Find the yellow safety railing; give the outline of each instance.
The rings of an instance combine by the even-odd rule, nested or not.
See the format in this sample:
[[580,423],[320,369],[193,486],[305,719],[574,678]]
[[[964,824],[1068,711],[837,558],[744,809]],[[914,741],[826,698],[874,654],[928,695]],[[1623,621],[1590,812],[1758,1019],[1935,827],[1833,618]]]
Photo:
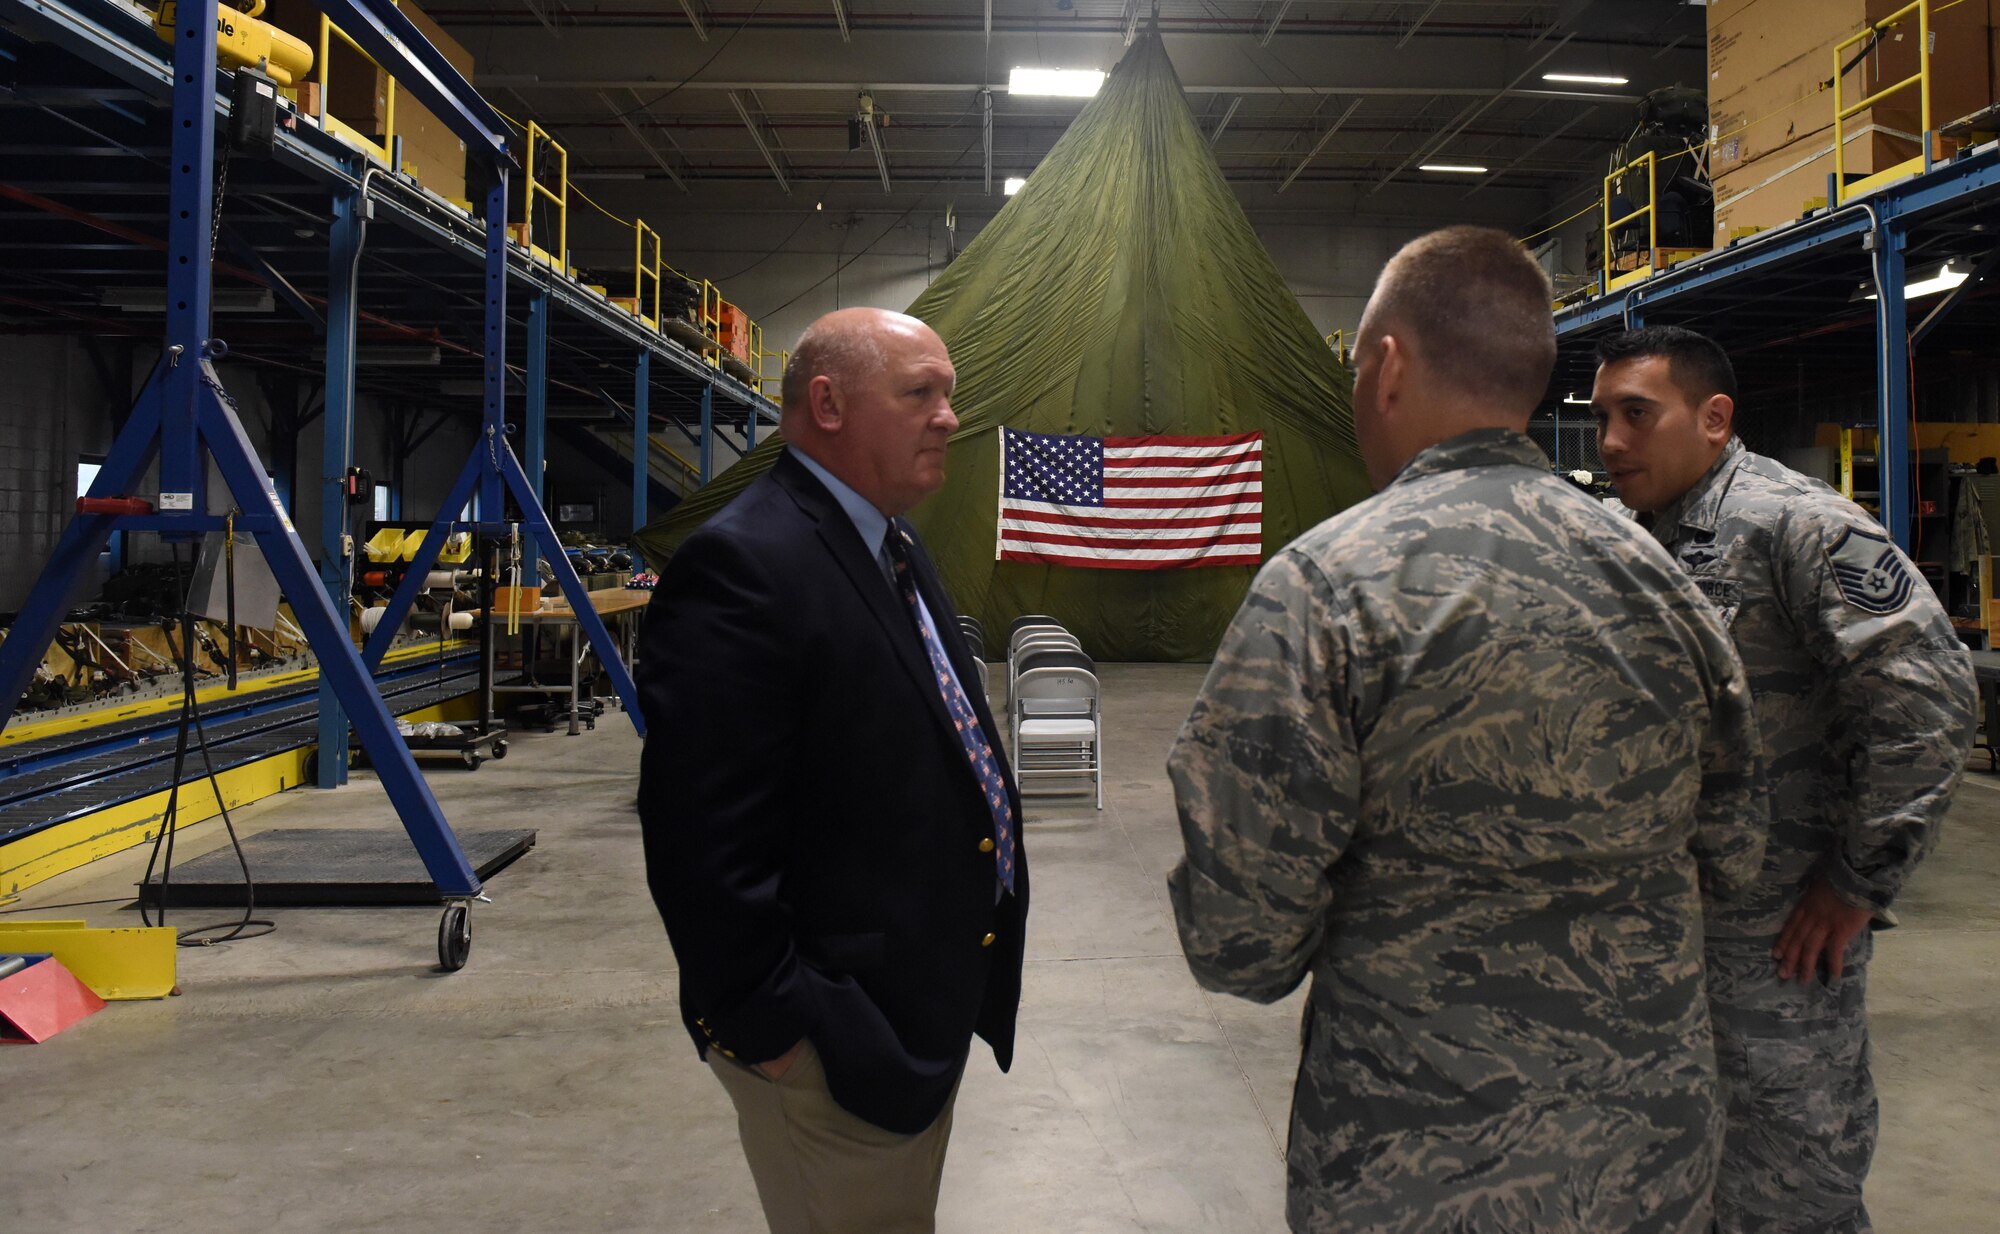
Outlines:
[[[568,273],[567,224],[568,185],[566,149],[535,121],[530,120],[527,126],[525,221],[528,246],[532,255],[535,247],[533,240],[533,224],[537,195],[548,198],[553,205],[557,218],[558,242],[550,260],[563,273]],[[558,166],[552,189],[537,172],[538,155],[544,146],[553,152]]]
[[720,351],[721,306],[723,301],[719,287],[703,278],[698,318],[698,324],[702,332],[715,346],[704,348],[704,357],[712,366],[721,367]]
[[660,236],[642,220],[635,223],[634,259],[634,315],[657,329],[660,324],[660,300],[661,296],[660,269],[663,263]]
[[[1602,268],[1607,285],[1612,277],[1614,261],[1612,238],[1614,230],[1642,216],[1648,218],[1649,238],[1643,272],[1650,272],[1658,253],[1657,179],[1658,162],[1655,152],[1649,152],[1615,171],[1604,178],[1602,204]],[[1646,169],[1648,180],[1646,204],[1613,221],[1611,213],[1615,181],[1643,165]]]
[[[322,15],[319,19],[317,77],[320,87],[320,119],[323,130],[346,139],[377,157],[382,163],[396,169],[393,160],[397,85],[393,76],[381,71],[379,64],[352,38]],[[376,68],[384,84],[383,131],[380,143],[334,117],[331,106],[330,57],[332,41],[336,36]]]
[[700,487],[700,472],[699,467],[662,442],[656,437],[649,434],[648,439],[651,446],[675,465],[678,486],[684,496]]
[[[775,383],[781,388],[785,369],[789,362],[789,351],[784,351],[762,353],[757,370],[757,386],[760,394],[769,394],[768,387]],[[768,362],[773,359],[777,361],[775,373],[770,372]]]
[[[1837,44],[1834,50],[1833,100],[1834,110],[1834,165],[1836,205],[1886,179],[1893,179],[1923,168],[1928,158],[1931,129],[1931,8],[1929,0],[1916,0]],[[1925,150],[1915,159],[1877,173],[1855,186],[1847,185],[1845,173],[1845,122],[1881,100],[1914,85],[1919,90],[1921,118],[1920,131]],[[1884,87],[1849,105],[1842,102],[1843,53],[1848,49],[1898,25],[1913,11],[1918,14],[1918,72],[1894,84]],[[1866,59],[1858,66],[1865,73]]]
[[1324,337],[1324,342],[1335,355],[1337,362],[1343,365],[1347,364],[1349,355],[1345,340],[1345,334],[1344,330],[1337,329]]

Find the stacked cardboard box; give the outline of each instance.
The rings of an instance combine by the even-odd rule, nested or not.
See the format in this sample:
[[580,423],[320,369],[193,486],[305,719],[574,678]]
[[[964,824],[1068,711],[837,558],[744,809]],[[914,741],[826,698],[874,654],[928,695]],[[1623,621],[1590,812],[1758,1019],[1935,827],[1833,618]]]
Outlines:
[[[1743,229],[1771,227],[1798,217],[1811,202],[1825,197],[1833,165],[1835,44],[1900,9],[1905,0],[1716,0],[1708,6],[1711,168],[1716,194],[1716,239],[1724,242]],[[1933,129],[1984,106],[1996,97],[1996,54],[2000,49],[1993,16],[2000,0],[1962,0],[1948,7],[1933,0],[1931,122]],[[1920,156],[1921,111],[1915,87],[1895,94],[1843,123],[1845,169],[1851,177],[1881,171]],[[1916,14],[1889,31],[1841,81],[1842,102],[1848,105],[1918,72]],[[1842,64],[1853,61],[1867,44],[1857,44],[1843,53]]]
[[[394,110],[394,134],[403,140],[402,162],[424,186],[447,198],[465,198],[465,143],[406,90],[398,90]],[[388,108],[389,75],[337,36],[330,38],[329,65],[314,64],[313,80],[330,84],[323,94],[332,116],[379,143],[383,135]],[[268,0],[262,19],[308,42],[317,58],[320,11],[307,0]],[[408,0],[398,6],[414,25],[468,81],[474,76],[474,57]]]

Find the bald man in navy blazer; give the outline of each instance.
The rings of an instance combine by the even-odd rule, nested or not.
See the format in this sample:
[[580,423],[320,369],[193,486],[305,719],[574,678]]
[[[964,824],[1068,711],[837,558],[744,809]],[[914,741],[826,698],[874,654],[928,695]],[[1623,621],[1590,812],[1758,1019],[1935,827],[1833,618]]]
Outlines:
[[1002,1071],[1011,1065],[1029,890],[1018,799],[982,688],[983,675],[920,541],[899,516],[942,485],[955,373],[939,336],[911,317],[864,308],[832,314],[809,327],[792,354],[783,389],[784,453],[770,470],[685,542],[662,573],[644,631],[637,676],[648,726],[639,797],[649,882],[680,967],[681,1009],[693,1041],[734,1101],[746,1157],[774,1233],[931,1231],[954,1100],[974,1034],[987,1040]]

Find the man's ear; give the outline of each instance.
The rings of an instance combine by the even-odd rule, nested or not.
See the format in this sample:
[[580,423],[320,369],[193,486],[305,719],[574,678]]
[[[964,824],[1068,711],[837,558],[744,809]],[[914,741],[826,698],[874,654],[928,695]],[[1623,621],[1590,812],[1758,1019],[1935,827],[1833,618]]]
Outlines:
[[813,378],[808,386],[807,401],[810,417],[816,429],[825,434],[837,433],[842,426],[843,414],[839,397],[830,377],[821,375]]
[[1710,397],[1701,409],[1700,419],[1703,436],[1713,444],[1720,444],[1727,441],[1733,429],[1734,403],[1728,395],[1717,394]]
[[1407,346],[1394,334],[1384,334],[1378,342],[1379,354],[1377,366],[1377,414],[1392,416],[1400,409],[1400,401],[1410,378],[1410,360]]

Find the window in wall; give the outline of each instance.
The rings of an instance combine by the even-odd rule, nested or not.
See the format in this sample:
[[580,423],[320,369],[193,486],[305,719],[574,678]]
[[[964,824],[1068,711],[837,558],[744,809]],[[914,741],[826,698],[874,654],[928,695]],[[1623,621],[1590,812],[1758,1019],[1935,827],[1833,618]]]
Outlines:
[[102,467],[102,460],[93,460],[87,456],[80,459],[77,465],[77,479],[76,496],[81,497],[88,493]]
[[373,517],[378,522],[387,522],[391,517],[391,490],[388,484],[376,483],[373,489]]

